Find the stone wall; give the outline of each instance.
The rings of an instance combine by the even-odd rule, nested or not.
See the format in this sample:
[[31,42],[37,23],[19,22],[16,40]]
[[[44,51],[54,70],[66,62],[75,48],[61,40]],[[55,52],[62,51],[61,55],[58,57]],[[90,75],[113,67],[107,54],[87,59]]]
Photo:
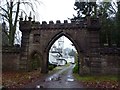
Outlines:
[[[115,48],[111,49],[114,51],[107,51],[109,50],[104,48],[102,49],[104,50],[100,49],[99,42],[99,33],[100,27],[99,20],[97,19],[88,19],[88,21],[78,22],[74,22],[68,23],[65,19],[64,23],[62,23],[58,20],[54,25],[53,21],[50,21],[48,25],[44,20],[41,25],[39,22],[31,21],[31,19],[30,17],[28,21],[23,21],[23,18],[21,18],[20,21],[20,29],[22,33],[22,36],[21,47],[3,47],[3,52],[2,50],[3,58],[2,56],[3,66],[3,70],[22,70],[29,71],[31,64],[30,66],[30,62],[31,56],[33,52],[37,52],[38,53],[40,57],[41,67],[41,72],[46,73],[48,72],[48,60],[49,50],[50,48],[56,40],[62,36],[65,36],[72,41],[78,52],[78,61],[80,61],[81,57],[80,53],[81,54],[85,57],[89,58],[89,62],[88,65],[84,64],[85,63],[80,62],[82,66],[86,66],[85,65],[90,68],[90,73],[97,74],[101,74],[101,70],[103,74],[109,74],[114,73],[116,74],[118,70],[117,63],[119,61],[120,57],[120,51],[118,56],[115,52],[114,53]],[[97,49],[99,49],[104,52],[99,52],[99,50]]]
[[120,68],[119,64],[120,56],[116,55],[103,55],[101,56],[102,64],[101,62],[102,69],[102,73],[105,74],[118,74],[119,71],[118,71]]
[[120,66],[120,48],[114,47],[110,48],[106,47],[102,48],[100,50],[101,59],[102,73],[105,74],[119,74]]
[[2,54],[2,70],[5,71],[14,71],[19,70],[19,66],[20,54],[20,48],[12,47],[13,48],[9,47],[3,47]]

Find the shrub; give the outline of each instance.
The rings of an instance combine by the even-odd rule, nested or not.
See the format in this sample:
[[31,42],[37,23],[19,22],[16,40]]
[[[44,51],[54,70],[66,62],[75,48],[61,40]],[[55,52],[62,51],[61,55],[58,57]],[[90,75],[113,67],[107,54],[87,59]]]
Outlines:
[[55,66],[50,64],[48,67],[49,70],[53,70],[55,67]]
[[73,70],[73,73],[78,73],[79,68],[78,70],[78,64],[76,64]]

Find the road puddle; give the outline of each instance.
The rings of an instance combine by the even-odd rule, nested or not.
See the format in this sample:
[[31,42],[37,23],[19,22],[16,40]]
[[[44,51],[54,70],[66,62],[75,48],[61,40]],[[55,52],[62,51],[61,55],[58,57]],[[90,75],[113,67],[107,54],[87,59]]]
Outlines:
[[69,82],[73,82],[74,80],[72,77],[72,75],[68,75],[67,78],[68,83]]
[[43,88],[43,86],[39,85],[37,85],[36,88]]
[[37,85],[36,88],[40,88],[40,85]]
[[73,76],[69,75],[67,77],[69,78]]
[[67,81],[69,82],[73,82],[75,80],[71,78],[68,78]]
[[53,79],[53,77],[50,77],[46,79],[45,82],[52,81]]
[[61,80],[61,77],[57,75],[53,75],[55,76],[52,76],[46,79],[45,81],[57,81]]

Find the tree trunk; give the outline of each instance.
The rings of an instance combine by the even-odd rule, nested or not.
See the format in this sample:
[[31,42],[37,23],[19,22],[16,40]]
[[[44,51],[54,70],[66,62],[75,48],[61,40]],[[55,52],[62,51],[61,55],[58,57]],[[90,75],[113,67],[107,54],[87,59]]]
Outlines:
[[18,1],[17,5],[16,16],[15,14],[14,26],[12,22],[13,22],[12,18],[13,10],[12,12],[13,6],[13,2],[11,2],[10,13],[10,18],[9,23],[10,21],[9,26],[9,45],[12,46],[14,45],[15,36],[17,23],[18,16],[20,7],[20,2]]

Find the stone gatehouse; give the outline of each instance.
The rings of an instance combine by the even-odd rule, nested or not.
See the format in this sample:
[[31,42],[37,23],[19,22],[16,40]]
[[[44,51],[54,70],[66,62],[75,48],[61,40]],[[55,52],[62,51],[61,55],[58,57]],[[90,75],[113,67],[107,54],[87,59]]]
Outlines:
[[[42,73],[47,73],[48,71],[48,65],[49,51],[54,42],[62,36],[66,36],[74,45],[77,50],[78,54],[79,69],[79,73],[86,73],[95,74],[99,74],[103,72],[101,55],[100,54],[99,36],[100,26],[101,28],[99,18],[92,18],[88,16],[87,19],[79,21],[73,21],[70,23],[69,24],[67,20],[64,20],[64,23],[61,23],[58,19],[55,24],[53,21],[49,21],[48,25],[44,20],[41,25],[39,22],[34,21],[33,22],[31,17],[29,17],[29,20],[23,20],[23,18],[20,18],[20,28],[19,28],[22,33],[22,38],[21,45],[20,49],[18,53],[15,53],[13,52],[15,56],[10,55],[13,59],[13,57],[17,57],[15,59],[17,63],[15,64],[16,63],[9,64],[11,63],[5,63],[7,64],[15,66],[10,69],[17,67],[17,71],[18,70],[30,71],[32,66],[31,64],[31,60],[34,61],[32,56],[37,56],[37,57],[39,61],[39,66],[41,70]],[[85,70],[81,68],[86,67],[89,71],[90,72],[85,72]],[[4,68],[3,66],[3,69],[8,65],[3,64]],[[3,62],[5,58],[6,58],[3,54]],[[15,60],[11,61],[14,62],[14,61]],[[87,57],[87,61],[86,59]],[[10,62],[9,60],[8,62]],[[87,63],[89,64],[86,64]]]

